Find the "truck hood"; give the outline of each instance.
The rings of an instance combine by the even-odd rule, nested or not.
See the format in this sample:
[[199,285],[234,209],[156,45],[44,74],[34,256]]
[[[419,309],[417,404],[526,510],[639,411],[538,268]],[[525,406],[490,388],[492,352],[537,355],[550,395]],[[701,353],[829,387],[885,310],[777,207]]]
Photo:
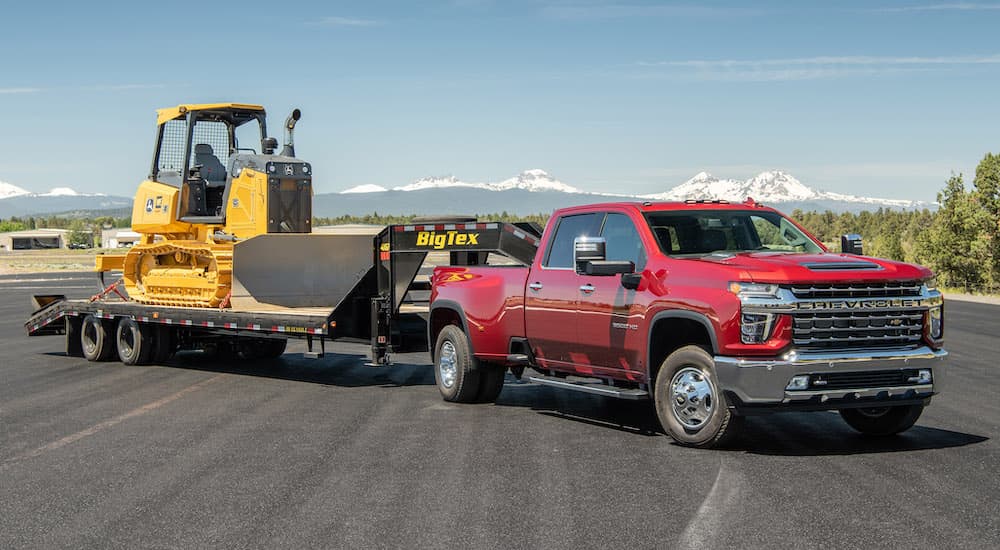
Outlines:
[[833,253],[810,254],[779,252],[745,252],[729,254],[715,254],[698,258],[697,261],[727,266],[738,270],[755,282],[772,283],[837,282],[902,280],[920,280],[931,276],[932,272],[927,268],[911,264],[864,256]]

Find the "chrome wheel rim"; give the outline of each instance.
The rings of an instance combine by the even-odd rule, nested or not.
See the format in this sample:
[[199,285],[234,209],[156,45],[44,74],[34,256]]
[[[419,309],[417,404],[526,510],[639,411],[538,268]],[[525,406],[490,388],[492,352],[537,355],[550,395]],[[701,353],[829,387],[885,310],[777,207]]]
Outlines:
[[131,329],[127,327],[123,327],[120,338],[120,344],[123,352],[126,356],[130,356],[134,347],[134,335]]
[[92,323],[84,322],[82,330],[82,345],[88,353],[92,353],[96,349],[97,329]]
[[700,429],[710,419],[716,404],[713,384],[710,380],[701,370],[691,367],[687,367],[678,371],[674,376],[671,382],[671,408],[675,419],[688,429]]
[[438,369],[440,382],[443,387],[449,389],[454,386],[457,376],[457,352],[451,341],[445,341],[441,347],[440,354],[438,361]]

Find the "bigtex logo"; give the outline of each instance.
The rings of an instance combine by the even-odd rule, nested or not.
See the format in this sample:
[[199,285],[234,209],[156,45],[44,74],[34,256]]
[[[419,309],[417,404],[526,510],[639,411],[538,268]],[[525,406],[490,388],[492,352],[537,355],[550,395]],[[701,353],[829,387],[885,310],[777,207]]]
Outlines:
[[417,236],[416,246],[426,246],[438,250],[444,249],[447,246],[467,246],[478,245],[478,241],[479,233],[462,233],[455,231],[448,231],[444,233],[420,231]]

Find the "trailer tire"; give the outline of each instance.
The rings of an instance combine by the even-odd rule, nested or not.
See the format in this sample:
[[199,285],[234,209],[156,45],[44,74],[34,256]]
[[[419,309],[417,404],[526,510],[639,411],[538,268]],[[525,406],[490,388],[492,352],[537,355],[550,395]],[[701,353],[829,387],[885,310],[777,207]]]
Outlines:
[[266,359],[274,359],[279,357],[285,352],[287,345],[287,339],[253,338],[247,338],[245,339],[240,339],[237,345],[238,353],[240,357],[247,360]]
[[847,424],[857,431],[869,436],[890,436],[905,431],[914,425],[921,415],[924,407],[921,403],[916,405],[910,405],[883,407],[840,409],[840,414]]
[[81,340],[81,335],[82,321],[79,317],[73,316],[65,316],[65,323],[66,352],[69,357],[84,357]]
[[115,334],[115,339],[118,356],[122,363],[126,365],[145,365],[149,363],[153,348],[153,343],[148,326],[140,323],[129,317],[125,317],[118,322]]
[[479,367],[480,371],[480,387],[476,398],[476,402],[483,403],[492,403],[496,401],[503,388],[507,368],[497,365],[481,363]]
[[176,337],[174,329],[169,326],[159,324],[152,327],[151,331],[153,343],[152,348],[151,361],[158,364],[165,362],[171,358],[176,350]]
[[115,352],[115,347],[113,343],[113,325],[110,321],[99,318],[93,315],[87,315],[83,320],[80,332],[80,339],[83,356],[89,361],[96,362],[102,362],[111,360]]
[[731,440],[739,430],[743,419],[731,411],[716,378],[712,356],[704,349],[694,344],[677,349],[664,360],[656,378],[654,399],[657,415],[664,429],[678,444],[691,447],[710,448],[722,446]]
[[438,388],[444,400],[451,402],[470,403],[476,402],[481,388],[481,372],[478,368],[477,362],[471,352],[467,337],[461,329],[454,325],[447,325],[441,331],[438,336],[435,348],[435,377]]

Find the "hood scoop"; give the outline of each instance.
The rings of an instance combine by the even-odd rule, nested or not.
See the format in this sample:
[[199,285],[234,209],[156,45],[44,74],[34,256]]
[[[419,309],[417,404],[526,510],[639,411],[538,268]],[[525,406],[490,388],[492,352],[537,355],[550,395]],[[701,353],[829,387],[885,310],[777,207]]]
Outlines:
[[835,261],[831,262],[805,262],[800,265],[814,271],[849,271],[876,270],[883,269],[880,265],[872,262],[862,261]]

